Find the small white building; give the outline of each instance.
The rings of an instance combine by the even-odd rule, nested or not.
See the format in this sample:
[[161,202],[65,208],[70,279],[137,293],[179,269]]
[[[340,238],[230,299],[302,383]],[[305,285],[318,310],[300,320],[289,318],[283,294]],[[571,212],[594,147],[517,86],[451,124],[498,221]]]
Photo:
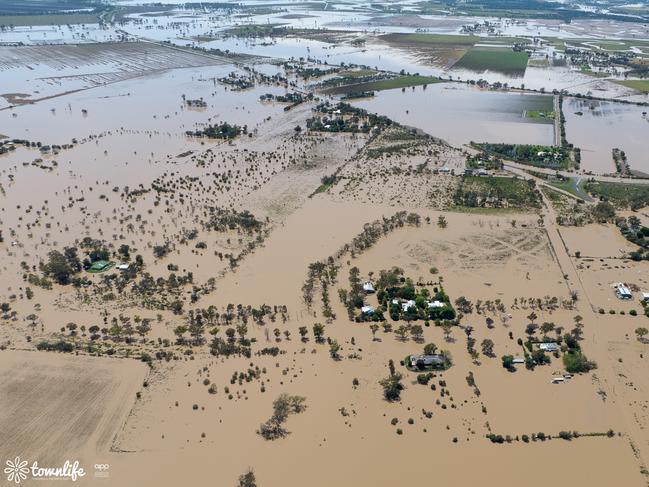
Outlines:
[[416,304],[414,300],[408,300],[402,304],[402,310],[405,312],[412,308],[416,307]]
[[374,293],[375,291],[375,289],[372,283],[368,281],[363,284],[363,290],[367,293]]
[[127,263],[121,263],[116,266],[116,269],[121,270],[128,270],[129,268],[129,264]]
[[375,311],[374,307],[367,305],[361,308],[362,313],[368,315],[373,314]]
[[615,285],[615,291],[616,295],[619,299],[628,300],[632,299],[632,294],[629,288],[627,287],[622,283],[619,283]]
[[649,293],[647,292],[643,292],[642,295],[643,301],[647,302],[648,300],[649,302]]
[[553,342],[545,342],[539,344],[539,349],[544,351],[547,352],[554,352],[559,350],[559,347],[557,343]]
[[523,364],[525,363],[525,359],[523,358],[514,358],[512,362],[514,364]]
[[427,303],[427,307],[430,308],[441,308],[445,306],[445,303],[441,302],[442,301],[434,300],[436,301],[428,302]]

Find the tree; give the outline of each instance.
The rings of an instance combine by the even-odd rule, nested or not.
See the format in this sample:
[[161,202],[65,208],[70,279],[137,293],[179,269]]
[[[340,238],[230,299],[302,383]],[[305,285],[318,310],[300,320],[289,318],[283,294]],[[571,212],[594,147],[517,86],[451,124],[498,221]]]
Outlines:
[[493,352],[494,346],[494,342],[490,339],[484,339],[481,343],[481,347],[483,354],[489,357],[491,357],[495,354]]
[[300,396],[292,396],[286,393],[282,393],[273,403],[274,412],[270,419],[260,426],[258,433],[267,440],[275,440],[286,436],[290,433],[282,426],[290,414],[295,414],[303,412],[306,409],[305,398]]
[[424,346],[424,354],[427,355],[434,355],[436,352],[438,348],[436,344],[432,343],[429,343]]
[[511,355],[505,355],[503,356],[502,357],[502,363],[503,367],[510,371],[514,369],[513,365],[514,357]]
[[37,315],[32,313],[25,318],[30,322],[30,325],[33,329],[36,325],[36,321],[38,320],[38,316]]
[[529,319],[531,323],[535,323],[534,322],[538,317],[534,311],[532,311],[527,317],[528,321]]
[[336,359],[340,358],[339,357],[338,352],[340,351],[341,347],[335,339],[331,339],[329,342],[329,350],[331,358]]
[[127,244],[122,244],[118,249],[118,254],[125,260],[129,260],[130,258],[130,248]]
[[469,352],[471,358],[473,362],[477,362],[477,361],[479,357],[479,351],[478,353],[475,349],[471,349]]
[[376,334],[379,328],[379,325],[375,323],[373,323],[370,325],[370,329],[371,331],[373,336],[373,340],[376,340]]
[[531,354],[532,359],[536,365],[542,365],[550,363],[550,357],[546,355],[544,351],[540,349],[535,349]]
[[421,341],[423,337],[423,329],[421,325],[414,325],[410,328],[410,332],[413,337],[415,341]]
[[394,331],[397,336],[399,340],[404,341],[406,340],[406,336],[408,333],[408,329],[405,325],[401,325]]
[[252,469],[248,469],[247,472],[239,476],[238,483],[238,487],[257,487],[256,481],[254,473]]
[[244,324],[239,324],[241,325],[237,325],[236,328],[237,333],[242,341],[244,340],[248,330],[247,326]]
[[308,330],[306,326],[300,326],[299,329],[299,333],[301,337],[302,341],[306,341],[307,339],[306,335],[308,334]]
[[591,213],[598,223],[605,223],[612,220],[615,216],[615,209],[609,202],[603,201],[596,204]]
[[640,328],[636,328],[635,332],[637,336],[639,341],[644,341],[644,337],[648,334],[649,334],[649,330],[647,328],[643,327],[638,327]]
[[174,334],[178,337],[178,342],[183,344],[184,340],[184,335],[188,330],[187,326],[182,325],[178,325],[174,330]]
[[563,358],[564,366],[567,372],[572,373],[576,373],[587,372],[597,367],[596,363],[588,360],[586,356],[579,350],[575,349],[576,350],[571,350],[564,354],[563,353]]
[[324,325],[320,323],[315,323],[313,326],[313,333],[316,340],[316,342],[321,342],[324,334]]
[[526,327],[526,332],[530,337],[535,334],[536,330],[538,329],[538,325],[537,325],[533,323],[529,323]]
[[469,314],[472,313],[473,309],[473,304],[466,297],[462,296],[459,296],[455,301],[456,308],[460,311],[465,314]]
[[[138,324],[135,328],[136,332],[142,337],[144,337],[151,329],[151,327],[148,320],[145,320],[141,322],[143,323]],[[88,330],[92,332],[92,327]]]
[[544,322],[540,327],[541,332],[545,335],[546,335],[555,329],[555,324],[551,322]]
[[188,327],[189,333],[193,340],[195,344],[199,344],[203,342],[203,335],[205,331],[205,328],[203,324],[202,320],[195,319]]
[[166,243],[165,245],[157,245],[153,247],[153,253],[156,258],[161,258],[167,255],[169,251],[169,248]]
[[450,336],[452,332],[452,324],[448,321],[444,321],[442,324],[443,332],[445,336],[445,340],[448,341],[450,340]]
[[233,341],[235,337],[236,333],[236,331],[234,328],[230,327],[226,329],[226,335],[230,341]]
[[583,332],[582,333],[582,328],[578,326],[577,326],[571,330],[571,334],[574,338],[576,340],[581,340]]
[[437,224],[439,228],[446,228],[447,226],[447,222],[446,218],[442,215],[439,215],[438,219]]
[[50,252],[48,255],[48,262],[42,266],[42,270],[47,276],[51,277],[58,283],[64,285],[69,284],[71,276],[75,273],[75,271],[66,258],[61,252],[55,250]]
[[383,387],[385,399],[389,401],[396,401],[400,399],[400,394],[403,387],[401,383],[402,375],[395,371],[394,363],[391,359],[388,364],[390,373],[389,376],[378,382]]

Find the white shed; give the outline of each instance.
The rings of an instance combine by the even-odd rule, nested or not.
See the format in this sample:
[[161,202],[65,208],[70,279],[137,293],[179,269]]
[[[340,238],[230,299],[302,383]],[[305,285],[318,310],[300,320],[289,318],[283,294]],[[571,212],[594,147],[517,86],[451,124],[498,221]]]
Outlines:
[[402,304],[402,309],[404,312],[410,310],[408,309],[413,308],[417,305],[416,304],[414,300],[408,300]]
[[372,306],[366,305],[361,308],[362,313],[365,314],[372,314],[376,311],[375,310]]

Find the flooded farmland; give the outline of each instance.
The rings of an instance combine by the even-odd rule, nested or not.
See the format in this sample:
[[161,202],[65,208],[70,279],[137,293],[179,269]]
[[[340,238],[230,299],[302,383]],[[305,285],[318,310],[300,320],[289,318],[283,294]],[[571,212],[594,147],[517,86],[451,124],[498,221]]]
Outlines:
[[564,99],[563,109],[566,120],[566,136],[570,142],[581,148],[582,159],[581,170],[600,174],[613,173],[616,171],[611,151],[616,148],[625,152],[631,169],[645,173],[649,173],[649,120],[646,115],[648,109],[646,107],[603,101],[576,99]]
[[[51,144],[68,143],[73,137],[82,138],[90,135],[122,130],[144,133],[162,133],[184,138],[185,131],[192,130],[198,125],[217,122],[223,119],[242,125],[248,125],[251,131],[266,118],[281,111],[282,107],[276,105],[259,103],[259,96],[266,93],[283,94],[285,89],[272,86],[261,86],[251,89],[234,92],[216,81],[238,70],[232,64],[207,67],[166,70],[139,78],[81,91],[64,96],[0,111],[0,132],[12,137],[38,140]],[[183,95],[188,99],[203,99],[205,106],[197,109],[185,106]]]
[[554,124],[524,117],[525,111],[552,111],[552,96],[497,92],[483,90],[456,83],[437,83],[424,87],[402,90],[391,90],[378,93],[374,98],[354,102],[355,106],[385,115],[405,125],[420,128],[429,134],[443,139],[454,146],[461,146],[472,142],[494,142],[550,145],[554,144]]

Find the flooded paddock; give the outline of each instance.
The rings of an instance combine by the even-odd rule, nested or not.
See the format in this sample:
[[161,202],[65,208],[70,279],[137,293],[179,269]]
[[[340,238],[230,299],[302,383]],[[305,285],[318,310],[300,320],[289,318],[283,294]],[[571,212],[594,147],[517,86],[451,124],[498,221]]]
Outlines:
[[190,51],[148,42],[128,42],[124,43],[95,43],[71,45],[23,46],[10,46],[0,47],[0,74],[2,81],[0,97],[4,96],[5,100],[0,103],[0,108],[8,106],[7,94],[22,93],[28,95],[21,102],[33,101],[73,91],[122,81],[136,77],[177,68],[199,67],[223,64],[227,62],[215,56],[194,53]]
[[455,83],[440,83],[412,89],[384,91],[376,94],[374,98],[353,102],[356,106],[385,115],[405,125],[420,128],[429,134],[443,139],[455,146],[462,146],[472,141],[479,142],[494,142],[550,145],[554,144],[554,127],[552,123],[538,123],[538,119],[524,118],[525,110],[552,110],[552,96],[487,91]]
[[[81,139],[85,137],[119,131],[136,132],[148,137],[148,133],[165,135],[180,138],[177,147],[181,153],[185,130],[194,130],[199,125],[226,120],[231,123],[248,126],[250,130],[268,117],[281,112],[283,107],[273,104],[260,104],[259,96],[266,93],[280,94],[286,91],[282,88],[271,86],[258,86],[247,90],[233,91],[219,83],[217,79],[237,70],[233,65],[222,65],[170,70],[71,94],[31,104],[0,111],[0,132],[13,138],[21,138],[51,144],[69,143],[72,138]],[[202,98],[207,106],[199,109],[187,107],[182,96],[189,100]]]
[[618,148],[626,153],[631,170],[649,173],[649,155],[647,151],[649,136],[649,120],[646,115],[647,107],[605,101],[587,100],[571,98],[565,98],[563,104],[563,110],[566,120],[566,134],[568,141],[581,148],[581,170],[602,174],[615,172],[615,167],[612,155],[612,148]]

